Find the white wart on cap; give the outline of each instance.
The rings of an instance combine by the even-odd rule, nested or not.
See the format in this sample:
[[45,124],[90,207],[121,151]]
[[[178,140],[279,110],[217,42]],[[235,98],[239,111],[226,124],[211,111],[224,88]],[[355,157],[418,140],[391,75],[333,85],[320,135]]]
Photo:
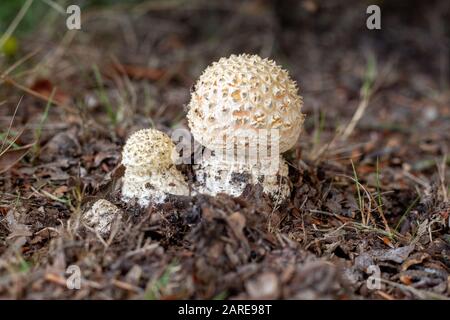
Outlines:
[[[224,149],[223,138],[231,139],[235,145],[249,145],[248,139],[257,139],[258,129],[277,129],[279,134],[279,153],[285,152],[295,145],[302,128],[304,116],[301,112],[302,104],[302,99],[299,95],[297,85],[290,77],[287,71],[278,66],[274,61],[262,58],[256,55],[241,54],[243,55],[232,55],[228,58],[222,58],[208,67],[199,78],[192,93],[187,116],[190,129],[195,139],[203,145],[212,150],[217,151]],[[242,139],[244,134],[247,139]]]
[[136,199],[139,205],[145,207],[153,203],[161,203],[165,201],[168,194],[179,195],[189,195],[189,189],[184,177],[181,172],[177,170],[172,159],[175,147],[171,139],[164,133],[155,129],[144,129],[134,133],[127,141],[122,152],[122,163],[125,167],[125,173],[123,178],[122,195],[122,199],[125,201]]

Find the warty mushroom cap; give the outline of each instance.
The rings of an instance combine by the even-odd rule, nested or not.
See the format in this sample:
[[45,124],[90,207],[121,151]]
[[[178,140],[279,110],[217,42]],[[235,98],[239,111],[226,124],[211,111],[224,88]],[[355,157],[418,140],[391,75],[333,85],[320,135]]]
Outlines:
[[187,116],[190,129],[195,139],[205,146],[212,150],[217,151],[224,149],[223,139],[233,139],[234,145],[247,145],[250,143],[242,136],[247,136],[250,140],[257,139],[258,129],[278,129],[279,137],[279,153],[285,152],[295,145],[302,128],[304,116],[301,112],[303,102],[296,84],[290,77],[287,71],[278,66],[274,61],[262,58],[256,55],[240,54],[242,55],[232,55],[228,58],[222,58],[208,67],[199,78],[191,95]]
[[173,162],[172,157],[174,148],[175,148],[174,144],[168,135],[156,129],[142,129],[132,134],[128,139],[123,149],[122,156],[122,164],[126,167],[137,167],[145,169],[148,168],[152,170],[158,169],[163,170],[173,166]]

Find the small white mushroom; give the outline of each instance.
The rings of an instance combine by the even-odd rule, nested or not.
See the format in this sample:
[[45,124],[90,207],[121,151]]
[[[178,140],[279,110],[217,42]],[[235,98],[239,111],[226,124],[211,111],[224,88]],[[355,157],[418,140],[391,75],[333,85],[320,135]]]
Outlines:
[[114,221],[119,221],[120,215],[121,210],[116,206],[110,202],[104,199],[98,199],[92,206],[83,216],[83,220],[88,226],[92,228],[102,236],[107,236],[110,232]]
[[127,141],[122,152],[122,163],[125,167],[125,173],[123,178],[122,193],[122,200],[127,201],[135,199],[140,206],[145,207],[152,203],[161,203],[165,201],[168,194],[179,195],[189,195],[189,189],[184,177],[181,172],[177,170],[172,159],[175,147],[171,139],[164,133],[154,129],[144,129],[134,133]]
[[[205,159],[195,168],[198,185],[198,191],[213,195],[219,192],[224,192],[234,196],[240,195],[247,184],[262,184],[264,191],[278,200],[284,199],[290,195],[287,164],[280,155],[294,146],[302,129],[304,116],[301,112],[303,103],[296,84],[290,77],[288,72],[271,60],[263,59],[256,55],[243,55],[222,58],[207,68],[200,77],[191,96],[187,118],[192,134],[197,141],[215,153],[214,157]],[[267,155],[260,153],[263,149],[267,149]],[[236,161],[236,155],[242,158]]]

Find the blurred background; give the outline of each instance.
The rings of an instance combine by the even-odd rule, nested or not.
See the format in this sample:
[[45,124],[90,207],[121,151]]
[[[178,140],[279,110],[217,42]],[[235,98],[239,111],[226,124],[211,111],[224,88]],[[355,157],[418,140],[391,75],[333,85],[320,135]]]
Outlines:
[[[342,117],[351,117],[360,100],[361,88],[365,85],[375,86],[379,94],[373,98],[385,100],[380,107],[372,107],[367,111],[377,117],[384,115],[405,124],[418,119],[410,113],[394,106],[400,101],[386,103],[386,91],[400,93],[403,87],[408,91],[405,98],[439,97],[443,91],[448,90],[449,68],[449,6],[447,1],[321,1],[317,0],[285,1],[252,0],[246,1],[186,1],[182,0],[152,1],[126,1],[104,0],[68,1],[40,0],[30,1],[19,0],[0,2],[0,34],[4,34],[25,4],[26,10],[11,35],[4,39],[2,63],[3,69],[29,54],[33,56],[14,70],[29,87],[42,78],[58,84],[61,90],[70,88],[69,99],[87,101],[90,94],[85,89],[98,84],[94,70],[105,73],[110,66],[122,66],[118,73],[125,73],[133,80],[143,80],[136,89],[135,101],[126,101],[127,106],[150,115],[150,109],[166,105],[173,123],[173,113],[188,101],[189,89],[206,66],[213,61],[233,53],[253,53],[272,58],[285,67],[299,83],[307,112],[316,114],[316,123],[321,113],[330,120],[325,125],[337,125]],[[67,31],[65,8],[71,4],[78,4],[82,12],[82,28],[78,31]],[[366,26],[367,8],[372,3],[381,7],[381,30],[368,30]],[[125,120],[124,101],[112,101],[112,112],[117,113],[118,120]],[[419,102],[416,98],[408,107],[412,108]],[[373,125],[372,117],[367,117],[367,125]],[[314,117],[309,117],[308,126],[312,126]],[[33,70],[24,71],[33,62]]]

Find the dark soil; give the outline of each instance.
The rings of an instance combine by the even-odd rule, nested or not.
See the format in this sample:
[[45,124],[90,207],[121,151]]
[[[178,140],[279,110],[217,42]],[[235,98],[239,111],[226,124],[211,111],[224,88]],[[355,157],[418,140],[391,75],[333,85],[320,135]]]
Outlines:
[[[421,299],[450,297],[449,171],[450,129],[450,9],[448,1],[381,2],[382,30],[366,29],[367,4],[362,1],[249,1],[155,1],[144,4],[93,10],[83,13],[82,31],[67,31],[59,20],[22,40],[22,55],[36,53],[0,81],[0,134],[6,133],[13,119],[9,141],[18,136],[14,146],[0,157],[0,192],[0,298],[43,299],[63,298],[106,299],[231,299],[240,298]],[[207,64],[229,54],[244,52],[270,57],[286,68],[298,83],[304,100],[305,128],[295,149],[287,153],[293,192],[287,203],[275,204],[256,187],[247,189],[241,197],[217,196],[173,197],[165,204],[144,209],[120,201],[121,176],[120,151],[127,137],[136,130],[153,126],[168,133],[175,128],[187,126],[185,105],[189,102],[190,89]],[[105,197],[122,209],[122,224],[105,240],[83,226],[79,219],[94,200]],[[80,291],[66,288],[67,268],[71,265],[79,266],[83,279]],[[364,98],[368,107],[348,137],[343,134]],[[374,265],[381,271],[381,287],[369,288]],[[55,102],[45,115],[46,104],[53,90]],[[1,70],[6,70],[14,61],[0,60]],[[366,73],[373,69],[373,79]]]

